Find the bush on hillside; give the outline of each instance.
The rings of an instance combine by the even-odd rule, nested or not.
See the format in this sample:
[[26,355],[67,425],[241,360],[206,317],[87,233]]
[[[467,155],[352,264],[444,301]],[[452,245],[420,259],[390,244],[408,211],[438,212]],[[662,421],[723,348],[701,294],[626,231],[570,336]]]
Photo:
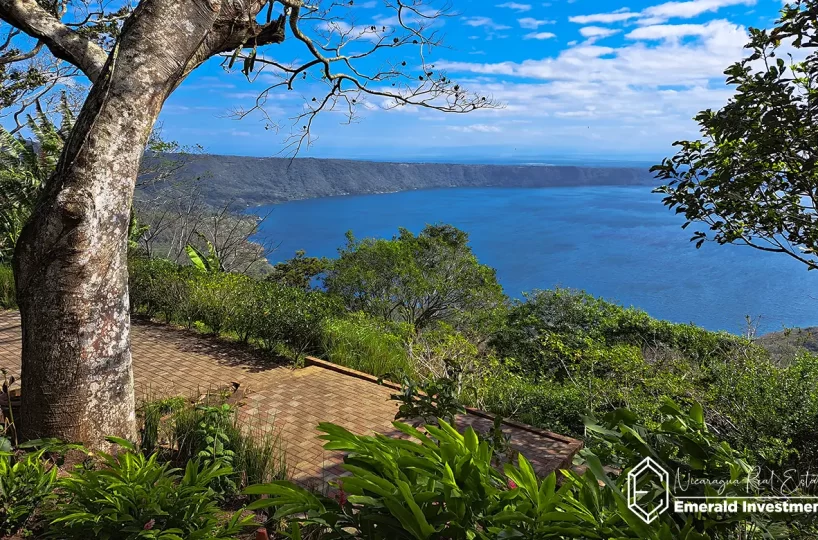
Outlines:
[[362,312],[358,312],[345,317],[333,317],[324,322],[322,332],[322,347],[325,359],[337,364],[380,377],[399,380],[404,376],[411,378],[416,377],[416,366],[411,362],[406,350],[406,344],[413,332],[412,328],[400,323],[390,323],[369,316]]
[[208,273],[199,271],[190,266],[179,266],[169,261],[158,259],[132,259],[129,264],[132,312],[152,317],[160,316],[167,322],[175,322],[191,327],[198,322],[206,330],[215,334],[231,334],[245,342],[252,342],[272,351],[283,352],[298,357],[308,353],[320,353],[322,323],[329,317],[339,315],[343,308],[337,300],[321,292],[285,286],[273,282],[257,280],[244,275],[218,272]]
[[[564,371],[563,360],[579,354],[592,342],[607,346],[622,344],[631,345],[649,352],[665,350],[674,350],[693,364],[707,363],[711,359],[720,358],[742,348],[750,347],[748,340],[726,333],[710,332],[692,325],[675,324],[654,319],[642,311],[617,305],[579,291],[558,289],[554,290],[538,290],[526,294],[522,301],[514,301],[509,311],[505,326],[493,336],[492,343],[500,357],[504,358],[518,370],[531,376],[552,375]],[[764,353],[759,347],[754,353]]]
[[479,263],[468,244],[468,234],[449,225],[429,225],[417,236],[402,228],[392,240],[381,239],[356,240],[349,231],[347,246],[339,250],[339,258],[331,262],[324,278],[324,284],[328,292],[342,298],[350,311],[362,311],[385,320],[409,323],[419,331],[442,321],[461,331],[487,336],[501,320],[507,299],[497,281],[494,269]]

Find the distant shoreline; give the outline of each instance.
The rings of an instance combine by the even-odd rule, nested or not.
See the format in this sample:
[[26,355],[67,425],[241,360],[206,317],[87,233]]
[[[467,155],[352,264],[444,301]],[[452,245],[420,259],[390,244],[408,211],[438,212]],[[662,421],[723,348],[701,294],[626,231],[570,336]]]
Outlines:
[[523,188],[659,185],[647,167],[630,167],[521,164],[471,164],[361,161],[355,160],[307,158],[263,158],[203,154],[199,155],[165,155],[161,158],[184,161],[175,175],[178,179],[199,178],[204,196],[208,203],[218,207],[232,201],[238,207],[256,207],[297,200],[337,196],[403,192],[426,189],[470,187]]

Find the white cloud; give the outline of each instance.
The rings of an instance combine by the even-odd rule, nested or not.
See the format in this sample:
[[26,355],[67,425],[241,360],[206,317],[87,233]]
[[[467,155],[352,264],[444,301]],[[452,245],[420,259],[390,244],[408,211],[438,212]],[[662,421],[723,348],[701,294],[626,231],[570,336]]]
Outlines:
[[685,1],[672,1],[649,7],[640,12],[635,12],[625,8],[612,12],[569,17],[569,21],[579,24],[587,24],[596,23],[607,24],[625,21],[632,19],[638,19],[638,23],[644,25],[653,25],[661,23],[673,18],[692,18],[708,12],[715,12],[722,8],[739,5],[754,5],[757,0],[689,0]]
[[523,39],[530,40],[530,39],[539,40],[544,40],[554,38],[557,36],[553,33],[547,32],[533,32],[535,33],[530,33],[523,36]]
[[687,1],[674,1],[651,7],[646,8],[643,12],[643,16],[668,19],[669,18],[692,18],[707,12],[715,12],[722,8],[738,5],[751,5],[755,4],[756,0],[691,0]]
[[529,4],[523,4],[512,1],[497,5],[498,8],[504,8],[514,10],[520,12],[526,12],[531,10],[532,6]]
[[710,79],[724,80],[723,71],[729,64],[742,57],[746,52],[743,47],[748,37],[743,27],[724,21],[715,21],[709,24],[707,32],[699,35],[697,40],[683,44],[665,40],[655,47],[641,41],[616,48],[583,44],[563,51],[556,57],[526,60],[522,62],[504,62],[487,64],[455,62],[437,62],[438,68],[454,71],[546,80],[594,81],[610,85],[648,85],[653,87],[665,85],[706,85]]
[[[724,85],[723,69],[748,53],[743,47],[748,38],[744,28],[726,21],[713,21],[702,25],[679,25],[680,29],[648,27],[637,29],[625,44],[615,47],[605,47],[585,42],[569,48],[554,56],[515,62],[477,63],[437,62],[437,66],[456,78],[458,73],[472,79],[467,86],[471,90],[490,95],[506,105],[505,109],[474,112],[475,118],[487,118],[485,124],[493,126],[516,119],[541,119],[532,125],[532,132],[523,137],[515,130],[506,130],[509,140],[516,136],[515,145],[533,140],[540,144],[570,145],[581,149],[585,142],[636,151],[660,148],[668,149],[673,140],[698,134],[692,118],[701,109],[722,107],[734,91]],[[689,40],[673,39],[673,36],[688,36]],[[596,30],[586,30],[585,34],[594,34]]]
[[551,20],[539,20],[534,18],[528,17],[518,19],[518,23],[522,28],[536,30],[543,25],[553,24],[557,21]]
[[464,23],[469,26],[474,27],[481,27],[493,30],[506,30],[512,28],[509,26],[497,23],[491,18],[487,17],[475,16],[477,17],[468,17],[464,19]]
[[580,33],[583,37],[590,38],[602,38],[610,36],[616,34],[620,30],[601,27],[593,26],[588,27],[584,27],[580,29]]
[[624,21],[634,18],[640,17],[640,13],[630,11],[626,8],[613,12],[569,17],[569,21],[579,24],[586,24],[599,23],[606,24]]
[[659,40],[676,39],[689,36],[705,36],[711,34],[716,34],[724,30],[725,26],[731,26],[730,22],[723,20],[716,20],[704,24],[654,25],[638,28],[626,34],[625,38],[636,40]]
[[474,125],[460,126],[447,126],[447,129],[454,131],[465,133],[493,133],[502,132],[501,128],[495,125],[483,124],[472,124]]

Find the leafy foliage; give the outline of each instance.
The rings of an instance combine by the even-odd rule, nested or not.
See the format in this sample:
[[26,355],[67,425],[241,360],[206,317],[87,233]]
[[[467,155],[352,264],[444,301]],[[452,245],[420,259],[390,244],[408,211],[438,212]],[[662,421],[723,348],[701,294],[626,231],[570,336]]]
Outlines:
[[111,439],[125,449],[116,456],[101,454],[105,467],[99,470],[78,470],[58,483],[65,501],[49,514],[51,522],[49,534],[57,538],[84,540],[88,538],[117,539],[154,539],[171,540],[188,539],[227,540],[233,538],[244,528],[252,523],[250,517],[242,517],[240,512],[225,520],[221,519],[214,492],[209,487],[216,479],[231,475],[231,468],[217,463],[204,467],[194,460],[189,461],[183,471],[158,462],[156,453],[147,458],[126,441]]
[[310,291],[252,278],[248,276],[224,272],[201,272],[190,266],[179,266],[167,260],[134,258],[130,262],[130,279],[132,311],[150,316],[162,315],[167,322],[179,322],[190,327],[198,322],[212,333],[234,334],[244,341],[251,341],[271,351],[297,357],[319,350],[322,334],[322,323],[329,318],[340,313],[341,307],[336,300],[319,291]]
[[[205,465],[218,465],[232,468],[235,455],[234,451],[230,449],[231,440],[228,431],[230,424],[232,409],[230,405],[224,404],[220,406],[199,405],[198,409],[201,413],[201,417],[194,435],[200,446],[196,457]],[[214,478],[213,489],[220,493],[227,493],[233,491],[236,486],[229,476]]]
[[0,263],[10,261],[17,241],[24,226],[28,220],[49,177],[54,170],[65,140],[73,125],[74,117],[63,94],[61,110],[62,124],[58,126],[54,125],[39,106],[35,117],[28,116],[27,126],[34,136],[34,142],[27,140],[21,135],[13,135],[0,125]]
[[[815,211],[818,201],[816,197],[818,132],[814,111],[817,92],[818,53],[814,52],[818,3],[814,0],[798,0],[787,4],[772,31],[750,29],[749,56],[726,69],[727,83],[737,90],[725,107],[717,111],[705,110],[696,116],[703,140],[675,142],[679,152],[652,169],[660,179],[670,182],[657,190],[665,194],[664,203],[686,218],[684,228],[695,222],[706,226],[696,230],[691,239],[699,247],[708,239],[720,244],[739,243],[765,251],[785,253],[813,269],[818,267],[818,216]],[[792,45],[794,52],[784,59],[780,49],[784,43]]]
[[386,320],[405,322],[420,330],[442,320],[459,329],[489,331],[503,311],[505,299],[493,269],[479,263],[468,245],[468,234],[448,225],[427,226],[417,237],[405,229],[400,229],[399,235],[390,240],[376,239],[357,240],[347,232],[348,245],[339,251],[339,258],[333,262],[324,279],[324,283],[329,293],[340,296],[351,311],[362,311]]
[[205,465],[216,464],[230,466],[233,472],[229,475],[215,479],[210,487],[224,500],[234,496],[239,489],[251,484],[287,478],[287,468],[279,432],[267,423],[269,419],[261,419],[262,425],[240,423],[237,409],[225,403],[223,396],[212,392],[203,403],[195,403],[179,396],[155,400],[147,400],[139,409],[143,423],[140,447],[143,453],[158,452],[163,460],[182,466],[191,461],[198,461]]
[[0,534],[10,535],[16,532],[30,517],[52,491],[56,482],[58,469],[54,466],[48,466],[44,459],[45,449],[28,453],[14,453],[4,451],[0,453]]
[[395,420],[404,419],[422,418],[426,423],[433,422],[437,419],[444,419],[454,426],[457,414],[462,414],[466,412],[459,397],[458,379],[451,374],[432,379],[422,383],[416,384],[408,379],[403,380],[401,393],[391,395],[391,399],[401,402]]
[[[620,468],[616,477],[603,467],[599,457],[587,449],[581,454],[585,472],[561,471],[562,481],[559,487],[556,472],[542,480],[524,456],[518,456],[518,465],[505,464],[503,474],[492,466],[492,447],[469,427],[462,435],[445,422],[419,430],[396,421],[395,429],[415,440],[378,436],[358,436],[333,424],[320,424],[326,448],[347,452],[344,467],[351,475],[338,480],[335,497],[322,497],[285,481],[247,488],[246,493],[268,496],[250,505],[255,509],[272,509],[272,518],[289,520],[288,538],[300,538],[303,527],[319,527],[327,538],[401,539],[590,538],[638,538],[660,540],[682,539],[697,540],[734,537],[755,538],[787,532],[789,517],[739,514],[725,518],[703,514],[664,513],[648,526],[627,507],[625,483],[628,471],[648,456],[679,474],[695,473],[697,478],[732,480],[724,493],[737,496],[753,470],[744,456],[716,438],[704,424],[702,408],[695,405],[687,412],[668,400],[661,409],[665,419],[657,430],[648,429],[626,410],[613,411],[598,423],[589,419],[588,429],[604,440]],[[664,495],[664,487],[647,475],[638,487],[647,494],[639,503],[647,505]],[[715,494],[712,487],[694,483],[685,495]]]
[[809,466],[817,459],[808,435],[818,416],[816,357],[804,352],[785,367],[771,362],[768,353],[747,339],[724,333],[709,332],[694,326],[658,321],[635,309],[626,309],[574,291],[537,291],[512,307],[506,325],[492,341],[501,363],[483,371],[483,383],[478,386],[480,407],[552,430],[580,437],[584,436],[582,413],[600,414],[627,407],[647,425],[657,428],[661,415],[657,405],[666,397],[683,404],[702,403],[708,412],[708,421],[732,444],[766,463]]
[[324,322],[322,332],[322,348],[326,359],[340,365],[380,377],[398,379],[406,376],[413,380],[416,375],[416,367],[410,360],[405,347],[408,340],[412,339],[413,329],[404,323],[390,323],[359,312],[345,317],[332,317]]
[[271,272],[266,278],[267,279],[286,286],[290,286],[305,289],[311,288],[313,280],[326,271],[329,264],[327,259],[311,257],[306,257],[306,252],[303,250],[298,250],[294,257],[284,262],[276,264]]
[[212,243],[205,238],[202,238],[208,248],[208,252],[205,253],[194,245],[189,244],[185,246],[185,250],[193,266],[200,271],[209,273],[222,272],[225,270]]

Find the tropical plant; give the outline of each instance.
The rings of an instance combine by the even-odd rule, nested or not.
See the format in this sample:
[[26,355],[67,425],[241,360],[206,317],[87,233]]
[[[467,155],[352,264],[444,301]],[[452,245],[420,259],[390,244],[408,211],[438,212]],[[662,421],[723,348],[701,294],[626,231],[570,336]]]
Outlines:
[[456,416],[466,412],[458,393],[458,378],[449,374],[439,377],[435,377],[419,383],[415,383],[405,377],[399,394],[391,394],[390,398],[401,403],[394,419],[414,419],[419,418],[428,423],[433,422],[437,419],[443,419],[452,424],[456,424]]
[[470,427],[463,436],[442,420],[439,427],[426,425],[426,434],[406,424],[395,422],[393,427],[420,442],[409,442],[380,435],[373,437],[356,435],[338,426],[324,423],[318,427],[327,443],[324,448],[348,452],[344,467],[352,475],[338,480],[336,496],[324,497],[287,482],[278,482],[246,488],[245,494],[267,496],[250,504],[250,509],[272,509],[271,520],[287,519],[290,523],[288,538],[300,538],[300,530],[305,526],[316,525],[325,530],[325,538],[403,539],[408,538],[465,538],[479,531],[483,517],[505,486],[503,476],[491,466],[492,452],[488,442],[481,442]]
[[224,272],[225,270],[213,244],[200,233],[198,235],[208,248],[208,252],[204,253],[201,249],[191,244],[186,245],[185,249],[192,265],[201,271],[209,273]]
[[45,449],[28,453],[4,451],[0,452],[0,534],[7,535],[14,534],[34,513],[45,499],[52,493],[57,478],[58,468],[52,464],[47,464],[45,460]]
[[244,516],[239,512],[225,518],[216,503],[217,498],[210,487],[215,480],[228,476],[232,473],[231,467],[218,463],[203,465],[196,460],[189,461],[183,471],[158,462],[156,453],[147,457],[137,451],[132,444],[120,439],[109,439],[123,448],[116,456],[100,453],[105,466],[99,470],[76,470],[68,477],[59,481],[61,502],[48,515],[50,522],[48,536],[68,540],[84,540],[88,538],[114,539],[209,540],[231,540],[246,527],[252,524],[252,516]]
[[[226,403],[219,406],[201,405],[197,407],[200,417],[194,436],[198,444],[198,451],[196,457],[205,465],[214,465],[226,466],[232,469],[235,453],[230,447],[231,441],[228,431],[230,427],[234,412],[231,406]],[[214,482],[211,487],[220,494],[224,494],[234,491],[236,486],[230,476],[214,478]]]
[[27,125],[35,140],[28,140],[22,135],[13,135],[0,125],[0,262],[9,262],[23,227],[27,222],[48,179],[53,172],[62,150],[67,135],[73,127],[74,116],[63,93],[60,107],[61,125],[57,127],[38,105],[35,117],[28,116]]
[[[351,475],[337,480],[334,497],[321,496],[285,481],[249,487],[245,493],[268,496],[251,504],[249,508],[270,510],[272,520],[287,520],[286,537],[300,539],[303,528],[316,527],[328,538],[455,540],[511,538],[622,538],[703,540],[729,538],[771,538],[800,530],[801,524],[790,516],[738,513],[726,517],[704,513],[665,512],[648,525],[629,508],[626,495],[629,472],[649,456],[668,470],[698,478],[684,494],[689,496],[718,495],[712,485],[722,482],[724,497],[739,496],[746,485],[752,486],[752,467],[742,454],[718,439],[707,429],[701,407],[693,406],[688,412],[667,401],[662,408],[666,418],[655,431],[639,424],[631,413],[622,409],[597,422],[589,418],[589,430],[608,443],[615,468],[604,468],[599,457],[589,449],[582,452],[580,464],[586,471],[562,470],[560,486],[555,471],[542,478],[525,456],[519,456],[517,465],[506,463],[502,473],[492,466],[492,446],[468,427],[462,435],[445,422],[419,430],[395,421],[394,428],[414,440],[383,436],[359,436],[332,424],[319,424],[326,448],[347,452],[344,467]],[[649,507],[675,487],[661,482],[660,478],[648,475],[638,479],[639,504]]]

